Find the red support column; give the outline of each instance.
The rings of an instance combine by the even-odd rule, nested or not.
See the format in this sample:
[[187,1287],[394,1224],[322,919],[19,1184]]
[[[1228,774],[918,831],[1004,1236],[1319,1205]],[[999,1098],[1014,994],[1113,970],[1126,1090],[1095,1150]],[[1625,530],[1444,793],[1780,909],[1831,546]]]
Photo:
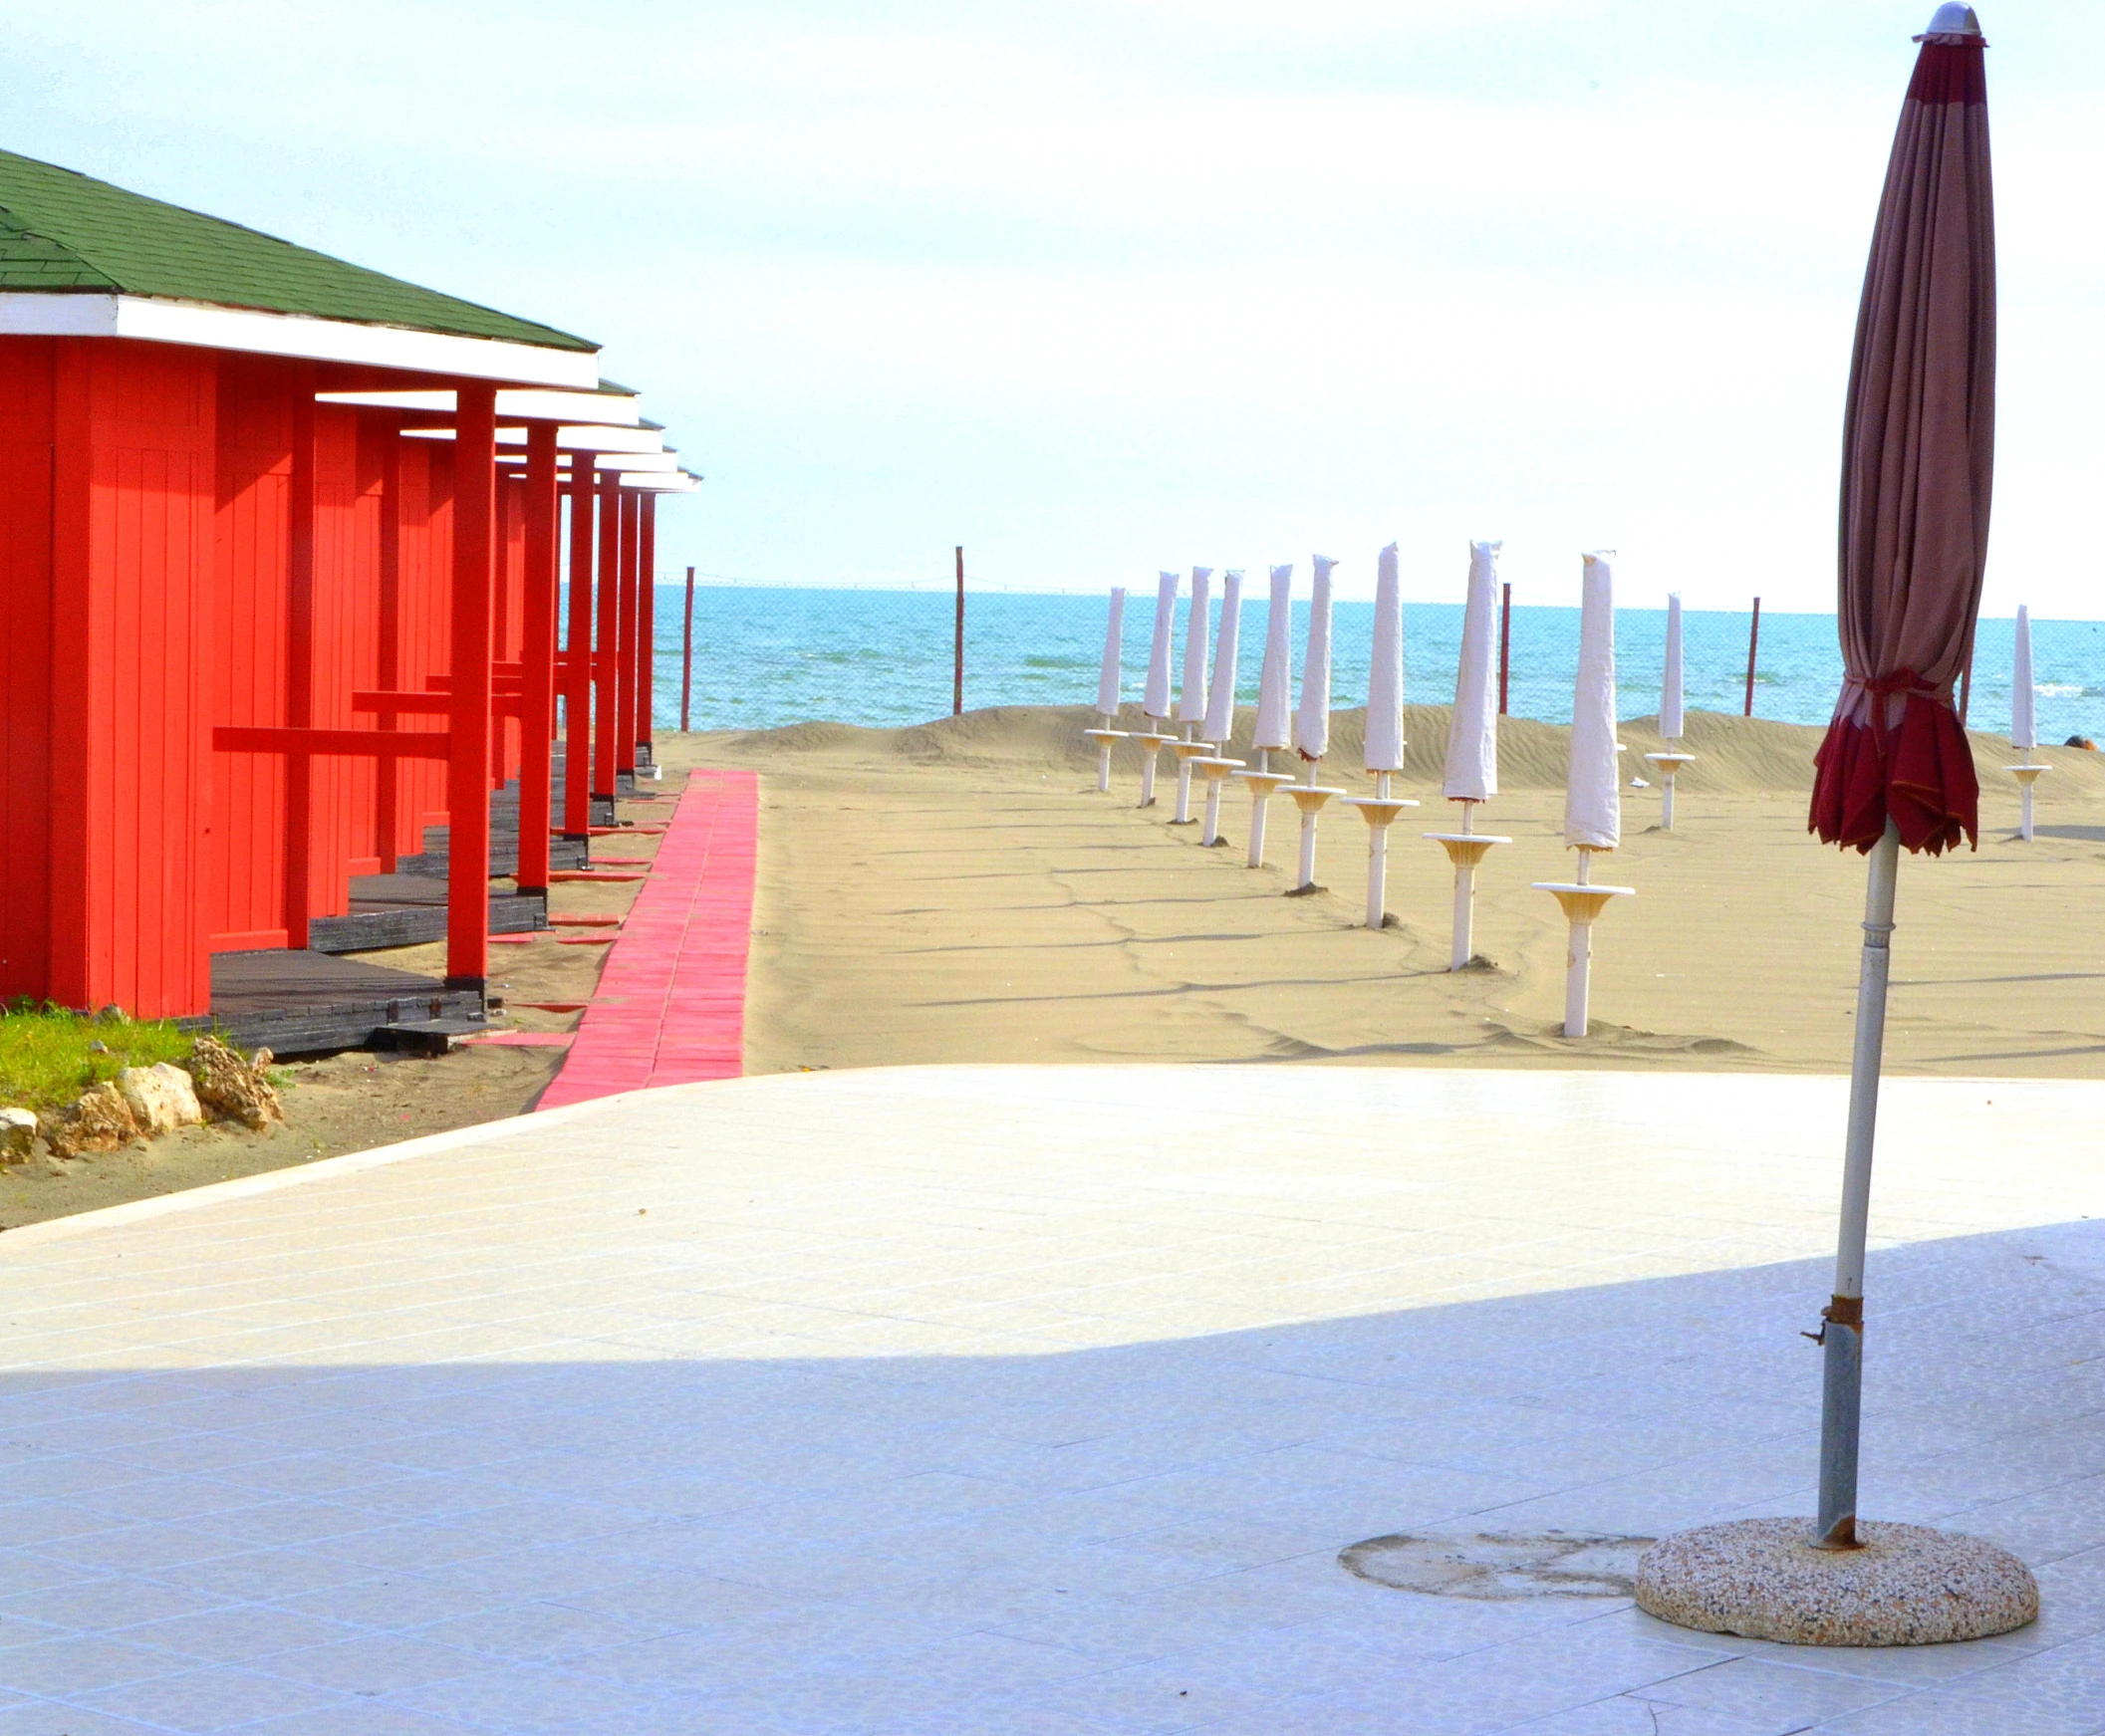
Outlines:
[[[388,425],[383,443],[378,603],[379,647],[376,679],[381,690],[400,690],[400,436],[398,426]],[[399,793],[398,762],[394,755],[381,755],[376,764],[376,834],[380,872],[393,874],[397,868]],[[382,713],[376,724],[384,731],[399,727],[394,713]]]
[[447,787],[449,837],[447,986],[480,990],[487,982],[492,665],[492,567],[495,508],[495,388],[485,383],[464,381],[457,387],[451,604],[450,738]]
[[682,670],[680,716],[680,729],[683,734],[690,730],[691,667],[692,657],[692,627],[695,570],[690,565],[686,570],[682,646]]
[[565,697],[565,797],[563,827],[566,838],[589,838],[590,806],[594,527],[594,489],[592,485],[594,453],[578,452],[572,458],[567,656],[563,682]]
[[526,482],[524,635],[518,864],[514,879],[521,890],[547,891],[552,814],[552,743],[554,735],[558,502],[556,424],[537,421],[529,426]]
[[638,495],[632,491],[623,491],[620,497],[620,609],[618,634],[617,690],[617,770],[633,775],[637,766],[638,713],[637,702],[638,631],[640,609],[639,550],[640,515]]
[[620,555],[620,499],[617,473],[610,471],[597,472],[599,530],[597,616],[597,646],[593,657],[594,693],[592,795],[612,800],[615,790],[617,765],[616,688]]
[[636,745],[640,763],[646,760],[655,764],[654,732],[655,718],[655,511],[657,492],[643,490],[638,499],[639,527],[638,646],[636,668]]
[[[291,469],[288,505],[289,579],[285,724],[302,730],[314,726],[314,656],[316,558],[316,467],[315,367],[310,362],[293,365]],[[313,762],[307,754],[293,754],[285,760],[286,826],[283,866],[283,894],[288,948],[302,951],[309,945],[312,899]]]

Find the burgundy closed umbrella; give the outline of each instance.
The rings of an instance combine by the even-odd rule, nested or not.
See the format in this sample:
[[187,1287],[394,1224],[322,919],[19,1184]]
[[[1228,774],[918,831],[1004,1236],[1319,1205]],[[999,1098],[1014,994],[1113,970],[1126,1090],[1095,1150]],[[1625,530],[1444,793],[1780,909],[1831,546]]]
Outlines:
[[1854,1546],[1865,1237],[1899,849],[1938,854],[1977,835],[1977,779],[1953,693],[1970,660],[1987,543],[1992,463],[1995,330],[1993,224],[1982,38],[1970,6],[1942,5],[1924,37],[1892,149],[1861,297],[1845,416],[1841,478],[1839,623],[1846,680],[1819,753],[1809,826],[1824,840],[1870,856],[1837,1269],[1821,1339],[1825,1353],[1819,1540],[1831,1549]]

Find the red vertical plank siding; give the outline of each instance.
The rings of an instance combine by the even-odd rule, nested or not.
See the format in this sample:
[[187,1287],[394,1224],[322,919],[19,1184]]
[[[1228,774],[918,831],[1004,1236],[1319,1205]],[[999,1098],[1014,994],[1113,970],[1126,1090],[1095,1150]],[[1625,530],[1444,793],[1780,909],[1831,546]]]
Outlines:
[[53,442],[54,347],[48,339],[0,338],[0,629],[12,654],[0,659],[0,995],[43,997],[49,986],[50,829],[52,818],[52,672],[49,658],[53,614]]
[[[375,652],[375,685],[384,690],[400,690],[401,440],[392,419],[374,418],[367,431],[376,464],[380,506]],[[374,808],[375,820],[375,871],[394,873],[403,832],[401,821],[400,761],[385,757],[376,767]],[[399,720],[387,716],[378,720],[383,730],[395,730]]]
[[62,340],[57,344],[52,595],[66,604],[52,612],[53,764],[67,775],[70,799],[53,807],[48,995],[69,1006],[118,1005],[142,1017],[201,1012],[209,1007],[206,841],[208,691],[204,676],[211,623],[215,482],[216,358],[209,352],[106,341]]
[[[359,685],[370,685],[377,666],[378,542],[377,498],[369,502],[360,490],[359,412],[344,405],[317,405],[316,410],[316,550],[313,620],[312,721],[319,728],[372,728],[374,718],[351,711],[351,695]],[[349,874],[373,868],[371,814],[374,761],[330,756],[314,760],[314,844],[309,863],[308,905],[313,915],[338,915],[349,909]]]
[[[286,717],[292,440],[289,365],[257,358],[226,357],[220,365],[213,592],[215,634],[207,671],[211,723],[265,727]],[[208,854],[208,916],[213,949],[236,950],[285,945],[284,861],[287,762],[279,755],[213,753]]]
[[482,382],[461,382],[456,391],[455,486],[449,686],[447,984],[481,989],[487,979],[488,899],[491,806],[488,791],[492,716],[493,573],[500,552],[494,458],[495,388]]

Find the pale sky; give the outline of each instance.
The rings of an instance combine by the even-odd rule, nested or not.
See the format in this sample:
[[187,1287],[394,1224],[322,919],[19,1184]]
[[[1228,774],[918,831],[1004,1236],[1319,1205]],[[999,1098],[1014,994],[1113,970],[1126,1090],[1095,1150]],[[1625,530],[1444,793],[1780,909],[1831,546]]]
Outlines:
[[[705,487],[661,511],[660,562],[769,583],[940,583],[961,541],[975,582],[1022,589],[1149,585],[1158,566],[1247,566],[1334,554],[1344,595],[1371,592],[1376,549],[1400,539],[1409,596],[1459,600],[1469,537],[1503,537],[1517,602],[1575,601],[1581,549],[1618,548],[1621,601],[1642,605],[1677,587],[1693,607],[1831,608],[1836,449],[1854,308],[1884,158],[1930,0],[1772,0],[1760,6],[1571,0],[1148,0],[859,4],[134,4],[69,8],[10,1],[0,19],[0,143],[603,341],[607,373],[642,389]],[[2096,503],[2105,449],[2105,225],[2099,224],[2105,8],[2060,0],[1984,5],[1999,204],[2001,379],[1988,613],[2101,617]]]

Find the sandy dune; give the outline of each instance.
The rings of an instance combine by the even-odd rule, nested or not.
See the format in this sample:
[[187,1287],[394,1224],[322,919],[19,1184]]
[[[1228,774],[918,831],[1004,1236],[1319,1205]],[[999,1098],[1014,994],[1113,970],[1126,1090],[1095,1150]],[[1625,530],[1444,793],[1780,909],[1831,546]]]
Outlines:
[[[1406,793],[1426,802],[1391,834],[1389,906],[1400,925],[1379,934],[1363,928],[1366,829],[1352,811],[1333,808],[1323,820],[1318,897],[1286,899],[1297,819],[1284,801],[1274,809],[1266,869],[1243,867],[1249,802],[1237,790],[1223,806],[1231,849],[1200,851],[1196,831],[1169,827],[1170,802],[1138,812],[1134,750],[1121,750],[1112,796],[1097,795],[1081,710],[1005,709],[890,732],[817,724],[759,733],[661,738],[665,763],[751,766],[763,772],[761,866],[747,1021],[751,1072],[921,1062],[1215,1060],[1847,1070],[1864,877],[1860,859],[1817,847],[1803,831],[1814,729],[1693,713],[1676,832],[1657,832],[1658,789],[1625,790],[1625,844],[1596,876],[1638,887],[1596,929],[1595,1034],[1574,1044],[1559,1037],[1565,931],[1553,901],[1528,883],[1571,871],[1558,838],[1566,731],[1508,719],[1501,748],[1505,793],[1480,816],[1479,829],[1513,836],[1478,874],[1477,946],[1492,968],[1446,972],[1451,870],[1423,833],[1454,824],[1437,793],[1446,709],[1412,709]],[[1987,828],[1978,853],[1904,863],[1888,1055],[1894,1071],[1956,1075],[2096,1076],[2105,1070],[2105,760],[2082,750],[2048,750],[2035,844],[2014,842],[2015,797],[2002,742],[1977,738]],[[1360,714],[1339,714],[1323,781],[1359,790]],[[1660,743],[1644,719],[1623,725],[1629,767]]]

